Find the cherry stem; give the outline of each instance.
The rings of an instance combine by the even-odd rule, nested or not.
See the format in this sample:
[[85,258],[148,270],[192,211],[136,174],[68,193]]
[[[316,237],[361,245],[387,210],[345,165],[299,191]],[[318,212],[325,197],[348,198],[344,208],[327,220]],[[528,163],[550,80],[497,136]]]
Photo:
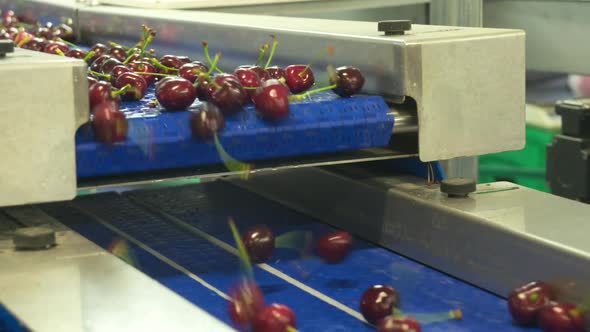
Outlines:
[[56,39],[60,42],[61,42],[71,47],[78,48],[78,49],[81,47],[79,47],[75,44],[67,41],[61,38]]
[[110,80],[111,76],[112,75],[105,74],[90,70],[88,70],[88,72],[95,76],[97,76],[105,79]]
[[214,58],[212,63],[210,63],[211,67],[207,73],[207,75],[211,75],[214,69],[217,68],[217,64],[221,56],[221,53],[217,53]]
[[326,54],[333,55],[334,51],[332,46],[328,45],[323,51],[317,54],[316,55],[312,60],[305,68],[303,71],[298,74],[301,78],[311,67],[311,66],[315,64],[320,60],[326,56]]
[[88,62],[88,60],[92,58],[95,54],[95,51],[89,51],[85,57],[84,56],[83,61]]
[[63,57],[65,57],[65,55],[62,50],[57,48],[56,50],[55,50],[57,54]]
[[112,92],[111,91],[111,95],[113,98],[117,96],[125,93],[130,89],[132,88],[131,84],[128,84],[126,85],[120,89]]
[[124,60],[123,64],[125,65],[129,63],[133,57],[137,55],[137,50],[136,50]]
[[219,73],[223,73],[223,71],[219,69],[216,65],[216,62],[214,65],[210,56],[208,46],[208,42],[203,40],[202,45],[204,53],[204,54],[211,68],[210,71],[211,73],[213,69]]
[[288,326],[287,328],[287,332],[298,332],[298,330],[291,326]]
[[156,59],[152,58],[151,60],[152,64],[153,64],[160,69],[170,71],[178,71],[178,69],[170,67],[168,67],[162,64]]
[[149,31],[149,34],[147,38],[143,44],[141,48],[141,54],[143,55],[145,52],[145,50],[153,40],[155,36],[155,32],[151,31]]
[[169,77],[174,76],[176,75],[170,74],[157,73],[149,72],[134,72],[135,74],[144,75],[156,76],[165,77]]
[[255,63],[255,66],[257,66],[262,62],[265,55],[269,48],[270,47],[268,43],[266,43],[260,48],[259,52],[259,56]]
[[337,87],[337,86],[338,85],[335,84],[328,86],[308,91],[304,93],[296,95],[289,96],[289,100],[294,101],[299,101],[305,99],[305,98],[317,93],[333,89]]
[[243,89],[248,90],[256,90],[260,88],[261,87],[247,87],[243,86]]
[[109,46],[114,47],[120,46],[121,47],[125,48],[124,46],[115,42],[111,41],[109,41],[108,44]]
[[28,35],[20,41],[17,45],[17,47],[21,47],[27,43],[31,40],[31,37]]
[[276,51],[277,47],[279,42],[278,41],[274,35],[270,35],[273,40],[273,42],[269,56],[266,63],[264,67],[265,69],[269,67]]
[[414,318],[422,324],[428,324],[446,321],[451,320],[459,320],[463,318],[463,314],[460,309],[456,309],[444,313],[434,314],[422,314],[414,315]]
[[230,216],[229,220],[229,224],[235,241],[237,246],[240,259],[246,271],[247,275],[252,280],[254,276],[252,266],[250,262],[250,259],[241,238],[234,221]]

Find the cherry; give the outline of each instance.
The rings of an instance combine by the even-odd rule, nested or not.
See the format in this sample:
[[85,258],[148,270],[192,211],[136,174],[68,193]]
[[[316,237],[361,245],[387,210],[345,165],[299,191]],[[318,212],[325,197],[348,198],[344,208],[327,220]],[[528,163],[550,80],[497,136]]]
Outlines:
[[43,50],[43,52],[51,54],[57,54],[61,53],[64,54],[69,51],[69,47],[64,43],[57,41],[49,41],[46,45]]
[[[170,68],[177,69],[178,69],[185,63],[175,55],[164,55],[157,61],[162,65]],[[160,69],[159,72],[165,74],[176,74],[177,71],[173,70],[165,69]]]
[[10,40],[11,38],[11,37],[7,30],[3,29],[0,29],[0,40]]
[[197,93],[191,82],[181,77],[171,77],[159,81],[156,85],[156,97],[159,103],[167,110],[183,110],[189,107],[195,101]]
[[275,238],[271,229],[264,225],[255,225],[246,231],[242,236],[242,241],[247,252],[252,262],[257,264],[266,262],[271,258],[275,247]]
[[366,320],[371,324],[376,325],[385,317],[392,314],[394,309],[399,307],[400,301],[399,293],[391,286],[375,285],[368,288],[363,294],[361,299],[360,308],[361,312]]
[[2,23],[4,27],[9,27],[18,25],[19,21],[18,17],[17,16],[14,11],[10,10],[9,10],[5,12],[2,18]]
[[207,100],[216,105],[224,115],[233,115],[243,110],[243,106],[248,102],[248,96],[240,83],[232,78],[228,77],[215,77],[215,84],[210,84],[208,90]]
[[120,97],[117,95],[113,95],[112,91],[112,87],[109,83],[100,81],[89,86],[89,103],[91,111],[96,106],[106,101],[114,101],[118,105],[120,102]]
[[296,318],[294,313],[288,306],[274,303],[259,311],[255,317],[253,323],[253,332],[287,332],[289,327],[296,328]]
[[337,86],[332,90],[341,97],[349,97],[360,92],[363,86],[365,81],[364,77],[358,68],[347,66],[336,68],[336,73],[335,77],[330,79],[330,83]]
[[196,89],[199,100],[203,101],[207,101],[208,100],[209,88],[210,84],[206,76],[201,76],[197,78],[197,79],[198,84],[196,84]]
[[72,49],[65,53],[65,54],[67,57],[80,59],[84,59],[87,55],[88,54],[84,51],[79,49]]
[[97,57],[92,62],[92,63],[89,68],[92,71],[96,72],[100,72],[100,70],[102,66],[107,60],[113,58],[109,55],[104,54]]
[[21,46],[21,48],[30,50],[35,51],[41,52],[47,43],[47,41],[41,38],[33,38]]
[[533,325],[536,323],[538,314],[541,309],[550,303],[550,302],[554,297],[551,287],[547,284],[539,281],[535,281],[527,284],[514,290],[509,294],[508,301],[509,310],[514,320],[521,325]]
[[[257,88],[261,85],[261,80],[256,72],[250,68],[242,68],[244,67],[236,69],[234,73],[243,87]],[[256,89],[250,89],[246,90],[246,92],[252,100],[256,94]]]
[[54,36],[60,38],[69,42],[73,42],[75,38],[75,35],[73,29],[70,25],[63,23],[59,25],[54,29]]
[[285,68],[286,79],[286,83],[292,93],[299,93],[303,92],[307,90],[314,84],[315,80],[312,70],[308,66],[304,65],[292,65]]
[[121,62],[125,61],[127,57],[127,51],[124,47],[119,45],[115,45],[108,50],[108,54],[112,56],[114,58]]
[[276,121],[288,116],[289,112],[289,102],[288,98],[289,90],[286,86],[277,80],[271,79],[262,83],[261,88],[256,91],[253,101],[259,114],[265,119]]
[[538,321],[539,325],[544,332],[585,332],[585,319],[583,313],[574,305],[570,303],[553,303],[540,310],[538,316]]
[[185,64],[193,62],[189,57],[185,56],[177,56],[177,59],[183,64]]
[[93,118],[92,122],[96,137],[102,142],[110,144],[122,141],[126,139],[128,130],[128,125],[124,112],[119,111],[119,107],[116,102],[110,101],[105,101],[95,106],[92,110]]
[[35,31],[34,30],[35,35],[41,38],[43,38],[47,40],[52,40],[54,39],[54,35],[52,30],[46,27],[39,26]]
[[228,308],[230,318],[234,324],[243,327],[250,325],[258,312],[264,308],[265,304],[264,295],[256,283],[252,281],[244,281],[241,282],[230,290],[229,294],[231,298]]
[[145,95],[147,88],[147,84],[143,78],[138,74],[131,72],[123,72],[116,78],[115,83],[115,87],[122,88],[127,85],[132,86],[121,96],[125,100],[130,100],[137,101],[142,99]]
[[317,253],[325,262],[330,263],[338,263],[344,260],[349,254],[351,250],[352,246],[352,237],[350,233],[343,231],[337,231],[332,233],[325,235],[319,239],[317,247]]
[[178,75],[194,83],[198,79],[199,74],[208,72],[209,68],[202,63],[198,61],[184,64],[179,68]]
[[240,70],[247,69],[255,72],[260,80],[263,81],[271,78],[271,77],[268,71],[263,68],[259,66],[253,65],[242,65],[237,68],[234,72],[235,76],[239,77],[238,73],[236,73]]
[[278,80],[282,80],[286,82],[286,74],[285,70],[277,66],[273,66],[273,67],[266,68],[266,70],[270,78],[276,79]]
[[[127,66],[123,65],[117,65],[115,66],[114,66],[109,75],[110,77],[110,81],[116,88],[117,86],[115,83],[118,77],[122,74],[131,71]],[[123,84],[121,87],[126,85],[127,84]]]
[[87,79],[88,85],[89,87],[93,85],[93,84],[98,82],[99,81],[95,78],[89,75],[88,74]]
[[15,35],[14,38],[14,42],[17,47],[20,47],[26,43],[34,38],[35,38],[35,36],[25,31],[21,31]]
[[214,134],[220,131],[225,127],[224,116],[215,105],[207,103],[200,107],[200,111],[191,113],[191,128],[193,135],[205,139],[210,138],[214,136]]
[[382,319],[379,324],[377,328],[377,332],[421,332],[421,326],[419,322],[413,318],[409,317],[398,317],[390,315]]
[[[153,65],[151,63],[147,62],[139,61],[141,62],[132,62],[127,65],[130,70],[134,72],[149,73],[156,73],[158,72],[157,68]],[[154,75],[146,74],[141,74],[141,75],[149,86],[155,82],[155,77]]]
[[105,61],[102,64],[99,71],[100,73],[107,74],[107,75],[111,73],[114,67],[118,65],[122,65],[122,62],[114,58],[110,58]]
[[97,43],[90,48],[89,53],[90,51],[94,52],[94,56],[88,61],[91,63],[93,63],[99,57],[108,53],[109,49],[106,45],[99,43]]

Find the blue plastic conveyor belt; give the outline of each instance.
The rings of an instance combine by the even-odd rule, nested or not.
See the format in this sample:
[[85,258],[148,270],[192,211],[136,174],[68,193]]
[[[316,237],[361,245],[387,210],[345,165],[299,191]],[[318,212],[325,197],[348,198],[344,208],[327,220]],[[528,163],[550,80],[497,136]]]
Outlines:
[[[221,145],[233,158],[244,161],[250,161],[317,154],[386,146],[392,134],[394,118],[384,100],[377,96],[354,96],[350,98],[340,98],[331,92],[324,92],[301,102],[291,103],[289,117],[278,122],[272,123],[260,119],[252,105],[246,107],[242,112],[225,118],[226,127],[219,135]],[[187,112],[168,112],[146,106],[155,99],[153,87],[141,102],[125,102],[121,105],[129,120],[129,134],[126,141],[112,145],[103,144],[97,141],[90,124],[84,125],[78,132],[76,138],[77,173],[79,177],[91,177],[113,175],[218,164],[222,162],[213,140],[205,141],[192,136],[190,125],[190,113],[198,110],[201,103],[197,101]]]
[[[172,260],[223,292],[227,292],[239,275],[238,259],[234,254],[220,247],[215,241],[234,246],[227,218],[232,215],[241,231],[260,223],[269,225],[277,236],[292,231],[310,231],[315,239],[332,230],[330,226],[245,190],[224,182],[215,182],[153,190],[127,192],[121,195],[113,193],[85,196],[68,203],[58,203],[41,206],[46,212],[104,248],[108,248],[119,241],[128,241],[134,265],[148,275],[223,321],[229,323],[226,300],[146,251],[147,247]],[[398,289],[402,297],[401,311],[412,314],[437,313],[459,308],[463,310],[465,319],[425,325],[423,331],[526,331],[513,325],[504,300],[482,290],[360,239],[355,239],[354,249],[350,257],[342,263],[333,265],[325,264],[315,257],[303,259],[292,249],[278,249],[267,266],[255,268],[255,276],[269,302],[286,303],[296,312],[300,331],[375,331],[372,327],[358,319],[359,298],[366,288],[375,284],[389,284]],[[140,242],[144,249],[136,245],[133,241]],[[210,237],[197,236],[199,232]]]

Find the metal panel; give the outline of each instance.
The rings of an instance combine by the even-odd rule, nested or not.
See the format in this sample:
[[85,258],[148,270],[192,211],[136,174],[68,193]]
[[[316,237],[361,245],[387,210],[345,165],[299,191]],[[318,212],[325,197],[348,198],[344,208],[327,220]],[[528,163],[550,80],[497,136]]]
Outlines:
[[[195,331],[195,326],[204,331],[233,331],[228,326],[164,287],[118,258],[114,256],[72,231],[63,229],[63,224],[57,234],[58,245],[48,250],[38,251],[13,251],[11,240],[0,241],[0,302],[21,319],[32,329],[39,332],[118,331]],[[44,214],[35,208],[25,208],[35,211],[19,211],[20,215],[35,215]],[[50,223],[55,223],[53,219],[46,215]]]
[[3,99],[0,105],[0,114],[2,118],[0,122],[0,154],[2,158],[0,165],[0,206],[6,206],[60,200],[72,199],[76,193],[76,171],[74,134],[78,127],[88,120],[88,110],[86,65],[83,61],[19,49],[0,60],[0,90],[3,94]]
[[[331,43],[336,50],[335,63],[358,66],[367,76],[366,92],[401,99],[405,96],[413,97],[417,104],[419,119],[419,142],[420,158],[425,161],[437,160],[519,149],[524,146],[524,33],[514,30],[497,30],[414,25],[413,30],[402,36],[383,36],[377,30],[376,23],[366,22],[338,21],[279,17],[162,10],[158,11],[127,9],[122,14],[119,8],[95,7],[80,11],[81,31],[87,42],[113,40],[124,43],[134,43],[137,37],[137,27],[146,22],[162,33],[155,47],[165,52],[183,53],[194,56],[198,48],[196,38],[209,40],[212,50],[224,52],[222,67],[227,70],[256,57],[256,45],[269,39],[268,34],[275,34],[281,42],[276,57],[278,65],[305,62],[313,53]],[[324,77],[325,61],[315,67],[317,77]]]
[[[380,170],[363,170],[359,167],[343,167],[341,172],[311,169],[284,172],[279,174],[255,177],[246,182],[233,181],[239,185],[341,228],[349,230],[367,239],[505,297],[510,290],[522,283],[538,279],[562,283],[567,280],[574,280],[579,294],[588,294],[582,290],[590,289],[590,281],[581,277],[590,275],[590,244],[585,236],[590,230],[590,206],[509,183],[479,184],[477,193],[462,199],[449,198],[441,193],[436,186],[427,187],[423,178],[379,176]],[[315,194],[309,195],[311,187]]]
[[435,0],[430,2],[430,24],[444,25],[463,26],[478,27],[482,26],[482,18],[483,0]]

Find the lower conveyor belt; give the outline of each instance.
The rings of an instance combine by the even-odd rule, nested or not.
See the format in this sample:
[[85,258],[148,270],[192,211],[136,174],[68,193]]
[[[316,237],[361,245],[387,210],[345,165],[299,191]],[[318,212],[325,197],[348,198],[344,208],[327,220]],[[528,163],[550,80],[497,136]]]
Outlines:
[[[232,237],[227,221],[229,216],[234,217],[239,229],[244,230],[249,226],[261,223],[269,225],[277,235],[294,230],[305,230],[313,232],[314,238],[329,231],[331,227],[316,220],[223,181],[168,188],[82,196],[71,202],[51,204],[40,206],[45,212],[104,248],[115,249],[126,243],[128,251],[110,250],[120,253],[140,270],[211,314],[230,324],[227,312],[227,301],[223,296],[239,277],[239,263],[234,251]],[[255,275],[268,301],[287,304],[297,313],[299,331],[375,331],[372,327],[363,322],[358,310],[361,293],[372,284],[389,284],[398,289],[401,295],[401,310],[409,314],[424,314],[437,313],[459,308],[463,310],[464,319],[424,325],[423,331],[525,331],[513,325],[503,299],[413,261],[356,238],[355,246],[352,254],[344,263],[333,265],[324,264],[316,258],[301,259],[293,249],[277,249],[272,261],[256,268]],[[186,275],[189,270],[194,276]]]

